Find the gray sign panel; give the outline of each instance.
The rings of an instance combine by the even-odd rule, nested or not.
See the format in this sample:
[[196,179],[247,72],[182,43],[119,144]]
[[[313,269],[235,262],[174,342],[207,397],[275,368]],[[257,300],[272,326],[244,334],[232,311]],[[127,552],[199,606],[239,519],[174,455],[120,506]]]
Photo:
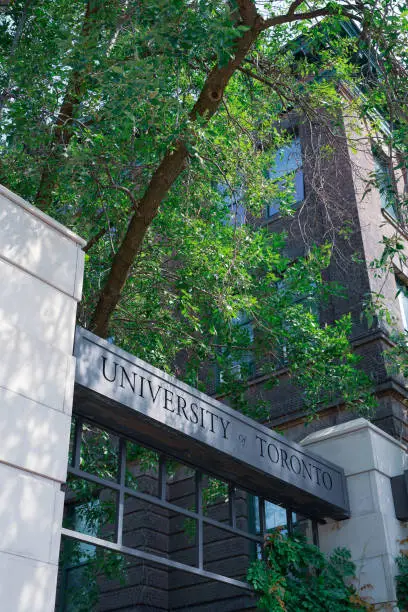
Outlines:
[[77,328],[74,353],[77,359],[76,374],[75,410],[176,456],[235,482],[268,498],[282,502],[296,510],[322,517],[344,518],[349,514],[346,483],[342,469],[318,457],[238,412],[83,329]]

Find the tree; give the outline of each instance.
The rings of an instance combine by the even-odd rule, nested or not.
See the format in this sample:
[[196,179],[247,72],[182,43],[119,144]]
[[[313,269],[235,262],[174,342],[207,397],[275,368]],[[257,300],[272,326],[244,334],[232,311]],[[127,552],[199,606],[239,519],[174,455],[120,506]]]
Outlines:
[[[280,209],[291,216],[294,201],[291,183],[268,177],[277,150],[290,140],[290,131],[279,124],[282,117],[296,116],[325,130],[331,145],[324,150],[327,164],[343,140],[338,118],[347,101],[337,88],[340,79],[351,93],[357,84],[365,95],[348,95],[347,111],[365,122],[372,136],[378,138],[378,111],[394,125],[385,145],[403,152],[406,145],[406,15],[395,3],[376,1],[254,3],[250,0],[113,0],[109,1],[15,0],[0,14],[0,40],[1,182],[88,239],[84,296],[79,312],[79,322],[159,367],[171,370],[191,384],[205,388],[216,370],[223,375],[219,391],[229,394],[232,405],[257,417],[264,417],[263,406],[248,406],[244,394],[255,356],[269,385],[275,382],[277,365],[285,365],[311,416],[324,404],[341,400],[351,409],[368,410],[373,406],[370,380],[356,369],[358,360],[349,347],[350,316],[321,328],[315,307],[342,289],[325,281],[324,272],[335,249],[336,234],[348,228],[335,225],[329,242],[308,240],[306,254],[294,261],[286,254],[286,235],[269,233],[260,223],[266,203],[279,199]],[[117,560],[95,557],[90,571],[115,570]],[[93,518],[87,502],[97,494],[91,488],[82,490],[86,519]],[[89,448],[94,454],[107,445],[91,432]],[[395,161],[404,176],[404,158]],[[344,23],[353,33],[345,37]],[[241,224],[243,211],[250,223]]]
[[[404,51],[401,42],[396,58],[388,42],[395,41],[406,15],[383,2],[299,2],[258,4],[248,0],[199,2],[156,0],[145,3],[134,0],[71,2],[64,0],[13,1],[2,13],[0,43],[4,57],[1,79],[3,111],[1,181],[88,239],[85,296],[79,315],[80,321],[102,336],[112,335],[118,343],[163,368],[172,368],[181,350],[188,369],[177,372],[190,382],[204,384],[201,362],[214,363],[224,372],[224,387],[243,390],[248,351],[257,353],[266,373],[273,371],[284,347],[293,381],[304,390],[304,400],[311,410],[342,396],[352,406],[370,406],[368,380],[355,376],[356,359],[346,342],[351,322],[346,318],[322,330],[309,304],[325,299],[329,291],[340,291],[324,282],[322,272],[330,259],[330,245],[315,246],[304,258],[292,263],[284,254],[284,235],[271,235],[255,223],[240,225],[226,204],[225,189],[236,213],[242,205],[253,220],[259,218],[267,200],[279,196],[290,214],[291,192],[266,176],[274,152],[289,136],[275,124],[284,113],[298,113],[309,118],[327,107],[327,129],[336,132],[337,114],[344,100],[335,87],[340,78],[352,84],[357,76],[352,56],[361,45],[373,50],[386,45],[383,71],[392,65],[393,81],[401,83],[400,60]],[[364,101],[354,99],[355,110],[365,116],[380,101],[371,92]],[[256,324],[255,340],[236,323],[243,312]],[[341,24],[352,19],[361,26],[356,37],[343,37]],[[297,52],[298,36],[311,50],[319,48],[319,62]],[[391,100],[383,93],[380,103],[388,109],[402,106],[396,92]],[[236,380],[236,362],[242,362],[240,382]],[[322,52],[322,46],[330,38],[330,47]]]

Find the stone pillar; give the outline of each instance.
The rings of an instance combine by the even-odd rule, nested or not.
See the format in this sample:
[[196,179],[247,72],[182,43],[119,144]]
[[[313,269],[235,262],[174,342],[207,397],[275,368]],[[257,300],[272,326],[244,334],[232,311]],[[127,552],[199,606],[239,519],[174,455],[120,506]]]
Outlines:
[[316,432],[306,437],[301,444],[322,457],[344,468],[347,480],[351,512],[351,519],[338,522],[329,519],[325,525],[319,526],[320,547],[325,552],[330,552],[336,547],[346,547],[351,550],[353,559],[357,566],[358,587],[365,587],[362,594],[378,606],[379,610],[395,610],[396,596],[394,577],[396,573],[395,558],[400,552],[400,541],[408,537],[408,524],[400,521],[396,518],[391,488],[391,477],[402,474],[407,465],[407,450],[405,446],[366,420],[360,418],[355,420]]
[[70,231],[5,188],[0,186],[0,383],[0,605],[2,612],[48,612],[54,611],[59,548],[64,496],[60,488],[66,477],[75,368],[72,353],[77,303],[81,296],[84,257],[81,248],[85,243]]

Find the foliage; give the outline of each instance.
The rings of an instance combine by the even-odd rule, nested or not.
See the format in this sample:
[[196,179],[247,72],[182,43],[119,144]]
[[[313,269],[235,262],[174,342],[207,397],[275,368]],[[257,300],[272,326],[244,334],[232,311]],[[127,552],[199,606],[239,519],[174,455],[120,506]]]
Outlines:
[[315,546],[307,543],[303,537],[296,535],[289,537],[283,535],[281,531],[277,530],[267,536],[264,549],[264,559],[253,562],[248,571],[247,578],[259,595],[258,608],[273,612],[283,611],[292,612],[312,611],[317,612],[346,612],[354,610],[371,610],[374,608],[361,598],[352,583],[356,571],[349,551],[345,549],[336,549],[328,558]]
[[[290,117],[303,116],[305,125],[323,130],[328,140],[317,160],[317,165],[330,165],[344,138],[338,112],[363,120],[376,144],[407,150],[405,82],[407,15],[396,3],[380,0],[365,2],[285,2],[275,3],[173,0],[81,0],[13,0],[0,12],[0,181],[87,239],[84,296],[79,312],[79,322],[149,362],[204,390],[214,383],[215,372],[223,373],[218,392],[229,396],[233,406],[254,416],[265,418],[265,404],[246,401],[247,381],[252,375],[249,354],[261,365],[266,385],[279,384],[278,372],[284,368],[312,417],[323,404],[344,401],[349,410],[369,411],[372,407],[371,382],[359,369],[348,342],[352,322],[348,316],[321,327],[317,309],[340,290],[324,278],[335,249],[336,232],[348,233],[342,221],[324,241],[301,233],[302,249],[288,253],[286,234],[269,232],[263,223],[266,204],[278,200],[282,214],[292,217],[296,209],[290,182],[269,178],[279,150],[291,138]],[[108,440],[94,437],[95,455],[83,457],[84,465],[97,471]],[[78,499],[94,499],[99,493],[89,485],[88,490],[75,490]],[[238,324],[244,313],[253,326],[253,336]],[[386,137],[381,129],[379,111],[393,127]],[[109,512],[109,503],[93,506],[93,512]],[[240,224],[239,215],[243,208],[248,223]],[[348,96],[340,94],[339,81],[347,88]],[[310,195],[319,198],[321,184]],[[110,300],[101,317],[98,308]],[[404,161],[395,161],[403,175]],[[360,135],[356,124],[357,147]]]
[[405,552],[400,555],[396,560],[398,571],[398,575],[396,576],[397,596],[397,603],[399,608],[401,612],[406,612],[408,609],[408,554]]
[[60,594],[64,599],[64,610],[72,610],[76,612],[88,612],[95,609],[100,597],[100,584],[97,578],[103,576],[108,579],[117,580],[119,585],[124,585],[126,581],[127,562],[123,556],[108,550],[89,546],[85,546],[78,541],[65,539],[62,544],[60,560],[60,566],[67,576],[64,591]]
[[[267,202],[278,200],[283,214],[293,215],[295,204],[289,181],[269,178],[279,150],[292,135],[279,124],[279,118],[301,115],[307,125],[326,127],[330,139],[320,154],[328,164],[342,139],[339,110],[366,118],[377,108],[387,113],[387,85],[380,77],[376,93],[366,86],[364,99],[346,100],[337,87],[340,80],[351,88],[368,79],[361,58],[378,51],[381,40],[387,45],[380,59],[388,68],[395,59],[388,43],[392,40],[403,63],[405,16],[382,2],[310,4],[281,2],[278,15],[273,6],[263,6],[261,15],[254,17],[255,4],[248,0],[232,5],[219,0],[191,2],[165,0],[101,2],[97,0],[74,3],[63,0],[14,0],[0,13],[0,50],[4,59],[1,70],[0,181],[88,239],[84,294],[78,322],[106,334],[127,350],[203,389],[214,383],[214,372],[224,373],[220,393],[229,394],[233,405],[247,413],[246,380],[252,375],[248,355],[253,355],[269,379],[283,362],[295,387],[304,395],[305,405],[312,415],[325,402],[344,400],[351,410],[371,410],[370,381],[359,372],[346,340],[351,327],[347,318],[321,329],[315,306],[339,290],[323,279],[334,248],[310,238],[304,257],[296,260],[286,250],[287,236],[269,233],[262,223]],[[115,292],[109,325],[94,326],[98,305]],[[254,341],[235,323],[244,312],[254,327]],[[211,106],[206,93],[212,78],[221,95]],[[249,35],[252,41],[240,61],[234,59]],[[145,224],[137,240],[128,234],[137,223]],[[251,406],[253,416],[266,416],[262,403]],[[386,76],[399,84],[402,78],[394,67]],[[393,110],[403,92],[400,85],[393,94]],[[398,142],[403,143],[403,121],[399,115]],[[172,155],[183,157],[178,168],[170,166]],[[360,34],[348,21],[351,16],[361,25]],[[243,208],[250,223],[241,224],[239,216]],[[316,29],[309,17],[324,17]],[[113,293],[112,278],[120,285]],[[345,22],[353,33],[345,36]]]
[[[127,577],[127,559],[122,555],[106,549],[93,546],[74,539],[64,538],[62,543],[59,563],[65,578],[61,584],[60,596],[64,602],[64,609],[82,612],[94,609],[100,597],[101,579],[116,580],[122,585],[126,583]],[[109,537],[108,533],[114,523],[115,518],[116,500],[99,486],[80,478],[68,478],[68,504],[65,509],[64,526],[72,530],[99,537]]]
[[[127,577],[127,560],[123,555],[73,539],[63,538],[60,557],[60,565],[63,576],[61,584],[60,597],[63,601],[63,609],[84,612],[95,608],[100,598],[101,580],[114,580],[121,584],[125,584]],[[110,540],[116,517],[117,498],[113,491],[83,478],[69,475],[67,483],[66,500],[63,526],[77,532]],[[105,430],[86,423],[82,423],[81,430],[80,463],[79,467],[82,472],[97,476],[108,481],[118,481],[119,456],[117,440]],[[141,459],[145,468],[153,461],[149,452],[141,453],[138,445],[130,444],[128,450],[127,456],[130,461]],[[131,470],[126,469],[126,481],[129,486],[137,486]],[[71,429],[71,444],[74,440],[76,435],[76,421],[74,417]]]

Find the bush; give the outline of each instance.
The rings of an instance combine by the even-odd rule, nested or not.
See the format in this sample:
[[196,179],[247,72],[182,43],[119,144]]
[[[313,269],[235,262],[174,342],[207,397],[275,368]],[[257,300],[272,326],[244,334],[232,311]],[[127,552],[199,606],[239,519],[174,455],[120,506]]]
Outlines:
[[267,536],[264,551],[264,559],[253,562],[248,571],[247,578],[259,595],[258,607],[269,612],[341,612],[373,610],[373,606],[362,599],[352,582],[355,575],[355,566],[347,549],[337,549],[328,558],[315,546],[307,543],[306,539],[301,536],[286,537],[279,530]]
[[397,597],[397,603],[399,608],[401,612],[408,612],[408,553],[404,553],[396,559],[396,561],[399,573],[396,577]]

